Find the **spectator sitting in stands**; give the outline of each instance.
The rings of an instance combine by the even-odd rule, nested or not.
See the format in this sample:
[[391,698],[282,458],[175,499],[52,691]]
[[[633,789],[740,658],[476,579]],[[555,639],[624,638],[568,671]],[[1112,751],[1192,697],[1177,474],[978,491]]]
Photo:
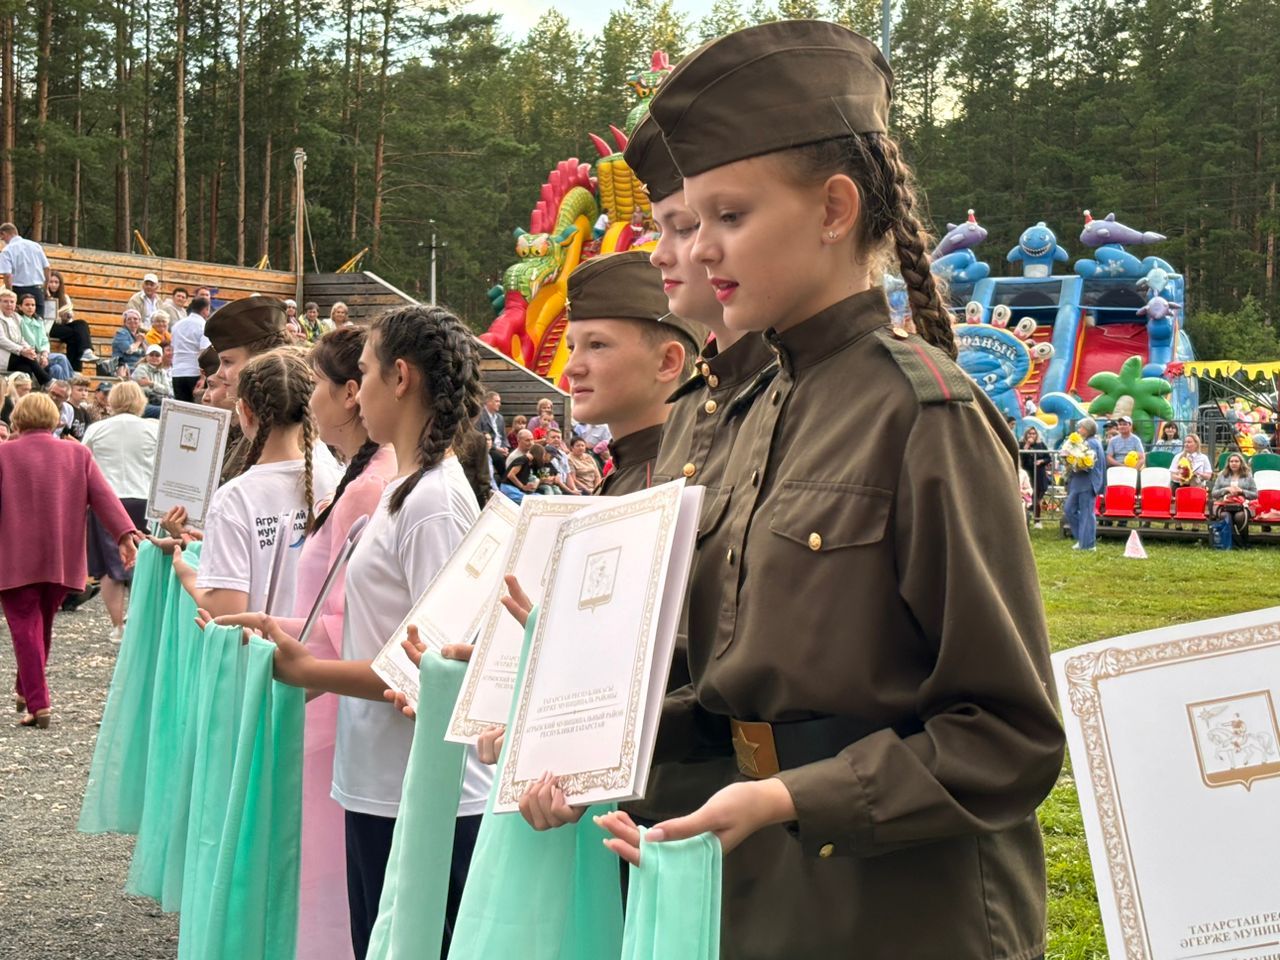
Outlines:
[[1190,486],[1208,487],[1213,475],[1212,466],[1207,456],[1201,451],[1198,434],[1191,433],[1183,440],[1180,452],[1175,455],[1171,468],[1173,487]]
[[110,391],[112,387],[112,383],[105,381],[101,381],[94,390],[91,397],[91,409],[96,419],[102,419],[111,415],[108,400]]
[[507,450],[514,451],[517,446],[517,438],[521,430],[525,430],[529,419],[523,415],[516,415],[511,422],[511,428],[507,435]]
[[533,444],[532,433],[522,427],[514,436],[511,450],[505,459],[503,470],[504,475],[514,458],[519,455],[528,456],[529,451]]
[[548,457],[546,448],[542,444],[534,443],[531,447],[529,453],[533,478],[536,483],[536,488],[533,492],[542,495],[557,495],[562,493],[562,482],[555,466]]
[[1262,427],[1258,426],[1251,435],[1251,438],[1255,455],[1270,452],[1271,444],[1270,438]]
[[130,307],[122,313],[122,326],[114,335],[112,343],[112,369],[118,372],[119,365],[124,364],[131,373],[133,368],[142,361],[147,346],[145,334],[141,329],[141,315],[137,309]]
[[37,351],[24,340],[21,317],[16,310],[16,295],[10,290],[0,288],[0,372],[21,373],[28,377],[28,390],[31,378],[41,385],[48,383],[51,377],[44,365],[40,364]]
[[549,429],[544,444],[547,458],[556,471],[561,483],[562,492],[576,494],[577,492],[568,458],[568,452],[564,444],[562,434],[559,429]]
[[1180,431],[1177,423],[1172,421],[1165,421],[1161,426],[1159,438],[1152,446],[1152,452],[1168,452],[1176,454],[1182,447],[1182,441],[1180,437]]
[[554,417],[554,406],[551,400],[547,398],[542,398],[537,403],[537,414],[527,422],[527,426],[532,432],[535,440],[541,440],[545,438],[549,430],[553,429],[560,430],[559,424]]
[[172,337],[170,329],[170,315],[166,312],[160,312],[152,317],[151,329],[146,332],[145,337],[147,345],[158,345],[162,347],[169,346],[172,342]]
[[1213,502],[1213,515],[1220,519],[1229,518],[1232,525],[1232,534],[1234,545],[1243,547],[1248,545],[1249,501],[1257,499],[1257,488],[1248,466],[1241,454],[1233,451],[1228,457],[1224,469],[1214,483],[1211,498]]
[[[92,335],[87,322],[74,319],[74,306],[59,272],[51,271],[45,290],[46,304],[51,302],[56,306],[54,322],[48,329],[49,337],[65,343],[67,357],[75,363],[75,358],[79,356],[79,363],[95,362],[100,358],[92,348]],[[43,313],[47,319],[49,312],[47,308]]]
[[10,375],[9,382],[11,390],[11,399],[14,404],[24,396],[31,392],[33,385],[32,379],[28,374],[21,372]]
[[303,335],[308,343],[313,343],[330,328],[325,326],[329,321],[320,319],[318,303],[308,301],[304,306],[304,313],[299,319],[299,325]]
[[146,273],[142,282],[142,289],[133,294],[127,304],[127,310],[133,310],[137,313],[142,330],[149,330],[153,319],[156,313],[165,310],[159,295],[159,278],[153,273]]
[[173,396],[172,382],[169,371],[165,366],[165,349],[157,345],[153,344],[147,347],[144,361],[135,368],[132,374],[132,380],[142,388],[146,395],[148,402],[144,416],[148,418],[158,417],[162,401]]
[[1118,435],[1110,439],[1106,448],[1106,460],[1108,467],[1121,466],[1126,466],[1125,460],[1128,454],[1132,452],[1138,454],[1136,468],[1141,469],[1145,461],[1145,450],[1141,439],[1133,433],[1132,419],[1128,416],[1122,415],[1116,419]]
[[87,428],[99,418],[93,408],[89,398],[91,382],[88,378],[82,375],[75,375],[69,382],[69,402],[73,409],[72,423],[67,431],[67,435],[77,440],[82,440]]
[[577,423],[574,429],[575,435],[582,438],[586,442],[588,450],[596,461],[601,470],[609,457],[609,444],[612,440],[612,436],[607,424],[593,424]]
[[531,433],[522,429],[517,446],[508,458],[506,472],[503,480],[499,485],[499,490],[516,504],[521,503],[525,496],[536,493],[539,487],[538,479],[534,475],[534,465],[530,452],[533,445]]
[[164,303],[162,308],[163,312],[168,318],[169,331],[188,315],[188,308],[189,295],[185,287],[174,287],[172,297]]
[[334,304],[331,309],[331,313],[328,319],[328,329],[336,329],[347,325],[350,321],[348,305],[340,301]]
[[37,300],[34,294],[28,292],[21,294],[19,305],[19,319],[24,341],[37,352],[37,362],[47,370],[51,377],[58,379],[69,379],[73,374],[73,370],[67,357],[60,353],[51,353],[50,343],[43,319],[37,315]]
[[572,440],[569,453],[569,461],[573,474],[573,486],[579,495],[592,495],[602,481],[600,466],[595,456],[590,452],[586,439],[579,436]]

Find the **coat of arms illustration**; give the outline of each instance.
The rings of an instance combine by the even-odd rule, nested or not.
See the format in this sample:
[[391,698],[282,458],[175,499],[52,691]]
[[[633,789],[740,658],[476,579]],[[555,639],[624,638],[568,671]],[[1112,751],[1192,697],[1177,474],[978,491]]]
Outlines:
[[578,604],[579,609],[594,609],[608,603],[612,599],[621,551],[621,546],[587,555]]
[[1215,700],[1196,702],[1187,705],[1203,782],[1210,788],[1239,784],[1249,790],[1255,780],[1280,776],[1280,732],[1270,691],[1258,691]]

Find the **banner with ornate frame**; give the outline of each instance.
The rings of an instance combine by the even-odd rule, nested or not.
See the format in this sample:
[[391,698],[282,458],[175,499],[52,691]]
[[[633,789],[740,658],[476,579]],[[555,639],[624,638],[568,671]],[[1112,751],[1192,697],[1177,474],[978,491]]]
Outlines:
[[1280,855],[1280,725],[1275,708],[1280,696],[1280,612],[1279,608],[1160,629],[1090,644],[1054,654],[1053,661],[1109,951],[1114,960],[1246,960],[1280,960],[1280,892],[1273,882]]

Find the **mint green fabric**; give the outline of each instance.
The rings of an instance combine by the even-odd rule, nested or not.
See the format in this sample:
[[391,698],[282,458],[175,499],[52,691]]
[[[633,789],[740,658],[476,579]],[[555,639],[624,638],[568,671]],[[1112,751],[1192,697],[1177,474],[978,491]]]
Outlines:
[[301,786],[304,691],[272,681],[273,644],[256,636],[243,643],[241,628],[211,625],[203,631],[198,688],[188,726],[196,731],[182,888],[178,960],[288,960],[295,955],[301,818]]
[[[149,730],[149,751],[145,781],[143,809],[125,891],[157,900],[166,911],[177,910],[181,901],[191,777],[196,730],[187,722],[199,675],[202,633],[195,623],[196,605],[171,572],[159,638]],[[183,552],[187,563],[198,569],[201,544],[194,543]]]
[[150,724],[156,668],[167,596],[171,583],[175,585],[170,558],[148,541],[140,546],[133,576],[127,620],[99,730],[97,742],[85,790],[78,830],[87,833],[112,832],[130,834],[137,832],[142,815],[145,781],[150,745]]
[[370,960],[400,960],[413,957],[438,958],[442,941],[456,818],[465,761],[465,746],[443,740],[467,665],[427,652],[420,666],[420,695],[415,729],[377,917],[366,956]]
[[722,858],[719,840],[713,834],[702,834],[689,839],[642,845],[641,866],[630,868],[622,960],[667,960],[677,956],[683,960],[719,960]]
[[[518,813],[494,814],[497,780],[482,822],[448,960],[600,960],[619,956],[622,942],[622,916],[618,858],[602,845],[606,835],[591,818],[616,808],[612,805],[591,806],[577,825],[543,832],[533,830]],[[536,608],[527,623],[516,688],[522,685],[537,613]],[[508,744],[504,744],[498,770],[506,763]],[[424,950],[419,957],[435,956]]]

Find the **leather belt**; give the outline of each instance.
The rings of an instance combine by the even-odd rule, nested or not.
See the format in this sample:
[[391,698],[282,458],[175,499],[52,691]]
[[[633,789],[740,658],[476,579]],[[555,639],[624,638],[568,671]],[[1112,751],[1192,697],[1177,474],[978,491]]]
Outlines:
[[731,720],[732,743],[740,773],[749,778],[762,779],[774,776],[782,770],[790,769],[833,757],[852,743],[872,732],[865,722],[845,717],[825,717],[814,719],[775,723]]

